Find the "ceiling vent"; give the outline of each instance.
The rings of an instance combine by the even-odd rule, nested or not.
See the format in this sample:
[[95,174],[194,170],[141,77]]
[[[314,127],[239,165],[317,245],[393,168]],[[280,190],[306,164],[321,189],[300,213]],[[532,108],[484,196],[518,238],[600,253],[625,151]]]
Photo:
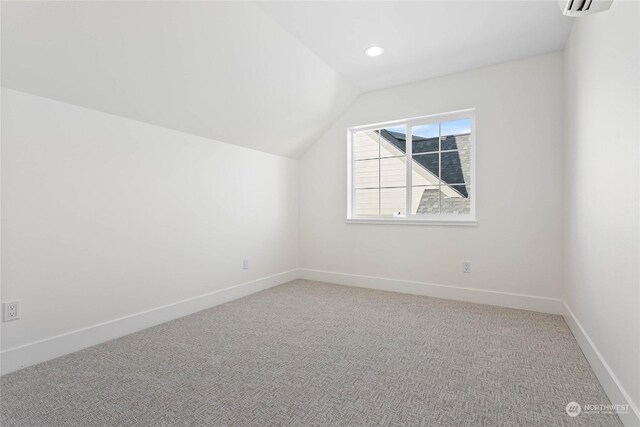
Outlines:
[[607,10],[609,9],[613,0],[559,0],[559,4],[563,14],[572,17],[579,17]]

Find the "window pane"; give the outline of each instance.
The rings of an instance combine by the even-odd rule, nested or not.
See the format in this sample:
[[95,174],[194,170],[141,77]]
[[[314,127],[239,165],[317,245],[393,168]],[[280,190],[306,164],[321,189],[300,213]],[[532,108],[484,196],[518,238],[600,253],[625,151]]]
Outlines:
[[441,153],[441,176],[443,183],[450,184],[465,184],[465,174],[463,170],[463,160],[465,161],[464,168],[466,168],[467,176],[470,168],[470,158],[463,153],[456,151],[446,152]]
[[463,119],[454,121],[444,122],[441,124],[442,134],[442,141],[441,145],[443,150],[454,150],[459,148],[467,142],[468,145],[471,126],[471,119]]
[[355,203],[354,210],[356,216],[378,216],[379,210],[379,189],[368,189],[366,190],[355,190]]
[[375,188],[379,187],[379,162],[378,158],[373,160],[361,160],[355,161],[354,180],[355,188]]
[[470,196],[470,191],[469,186],[460,185],[456,186],[442,186],[441,211],[442,214],[469,214],[471,205]]
[[353,146],[353,154],[355,160],[377,158],[379,154],[378,143],[379,135],[374,131],[361,131],[354,133]]
[[435,185],[439,184],[439,153],[433,153],[431,154],[422,154],[413,156],[412,169],[412,186]]
[[439,137],[439,129],[440,123],[432,123],[430,124],[418,125],[412,127],[412,135],[420,137],[429,139],[430,138]]
[[434,152],[439,150],[439,123],[432,124],[422,125],[412,127],[412,152],[417,153]]
[[457,120],[454,120],[441,123],[441,136],[460,135],[470,134],[471,130],[471,119],[461,119]]
[[462,183],[471,184],[471,147],[468,137],[467,141],[459,144],[461,149],[458,151],[464,180]]
[[381,189],[380,192],[380,216],[405,216],[406,212],[406,186],[405,188]]
[[380,187],[397,187],[406,186],[406,157],[397,157],[380,159]]
[[388,128],[380,130],[380,157],[385,158],[383,157],[401,156],[405,154],[406,146],[406,126],[399,126],[397,127]]
[[440,191],[438,186],[421,186],[417,187],[412,187],[412,214],[438,214],[440,210]]

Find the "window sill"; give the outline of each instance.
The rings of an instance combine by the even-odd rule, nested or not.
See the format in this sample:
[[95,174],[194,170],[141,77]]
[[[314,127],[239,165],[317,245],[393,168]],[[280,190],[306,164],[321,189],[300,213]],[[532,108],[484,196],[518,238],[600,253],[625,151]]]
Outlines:
[[344,221],[348,224],[368,224],[407,225],[439,226],[477,226],[478,222],[476,219],[425,219],[403,218],[348,218]]

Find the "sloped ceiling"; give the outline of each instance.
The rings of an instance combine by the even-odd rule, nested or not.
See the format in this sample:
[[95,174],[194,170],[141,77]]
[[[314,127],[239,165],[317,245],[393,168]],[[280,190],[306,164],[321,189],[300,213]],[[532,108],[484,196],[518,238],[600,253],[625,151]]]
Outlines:
[[[312,1],[264,2],[73,2],[2,2],[2,86],[201,136],[294,158],[302,154],[360,93],[562,49],[570,31],[572,20],[561,15],[556,1],[432,1],[414,2],[386,1],[316,2]],[[387,49],[383,57],[367,58],[363,50],[371,44],[380,44]]]
[[[563,49],[574,19],[563,16],[556,0],[480,1],[459,1],[297,1],[261,2],[259,7],[362,91],[368,91],[422,80]],[[385,47],[384,55],[374,58],[367,57],[362,53],[371,43]]]
[[247,3],[213,2],[2,2],[2,86],[177,130],[289,157],[298,157],[319,135],[358,95],[354,87],[294,37],[279,26],[258,7]]

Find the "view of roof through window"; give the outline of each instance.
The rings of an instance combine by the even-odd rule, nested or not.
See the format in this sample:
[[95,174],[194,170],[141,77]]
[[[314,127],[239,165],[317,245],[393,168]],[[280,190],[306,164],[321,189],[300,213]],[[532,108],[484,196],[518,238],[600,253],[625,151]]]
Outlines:
[[471,119],[462,119],[410,127],[412,134],[411,173],[410,193],[407,189],[406,149],[407,139],[407,127],[403,125],[373,130],[360,131],[354,132],[354,166],[353,170],[354,186],[354,212],[357,217],[399,217],[406,216],[407,202],[407,193],[411,198],[411,214],[469,214],[471,206],[470,196],[471,168]]

